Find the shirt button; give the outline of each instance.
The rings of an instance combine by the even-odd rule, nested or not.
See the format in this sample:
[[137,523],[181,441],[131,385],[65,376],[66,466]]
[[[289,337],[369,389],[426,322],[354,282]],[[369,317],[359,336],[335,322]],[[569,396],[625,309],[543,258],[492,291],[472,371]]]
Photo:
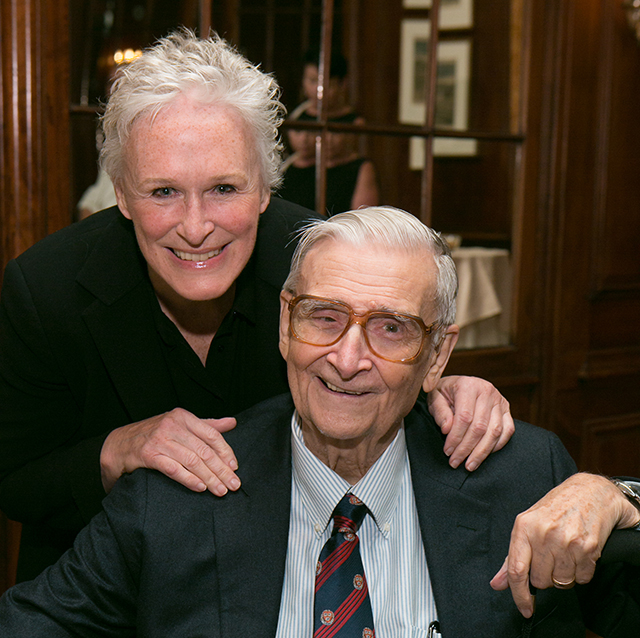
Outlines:
[[389,523],[385,523],[383,526],[383,530],[386,534],[387,533],[389,532],[391,527]]
[[322,531],[322,526],[318,523],[317,522],[314,526],[314,529],[316,533],[321,533]]

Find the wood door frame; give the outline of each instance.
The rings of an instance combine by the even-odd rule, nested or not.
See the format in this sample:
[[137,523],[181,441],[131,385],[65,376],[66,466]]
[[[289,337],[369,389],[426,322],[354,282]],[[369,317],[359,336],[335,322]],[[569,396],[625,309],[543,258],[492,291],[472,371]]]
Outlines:
[[[66,2],[51,2],[47,0],[10,0],[0,5],[0,51],[1,71],[0,94],[0,193],[0,280],[7,262],[50,233],[67,225],[70,220],[69,181],[69,135],[68,8]],[[0,514],[0,593],[14,583],[21,526]]]

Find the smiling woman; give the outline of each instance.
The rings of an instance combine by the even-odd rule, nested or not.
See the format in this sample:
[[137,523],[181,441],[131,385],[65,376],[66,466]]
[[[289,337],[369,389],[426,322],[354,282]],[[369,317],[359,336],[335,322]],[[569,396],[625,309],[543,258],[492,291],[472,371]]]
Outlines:
[[164,39],[119,71],[102,120],[105,138],[100,162],[115,185],[119,208],[108,209],[45,240],[6,268],[0,316],[0,403],[12,409],[2,411],[0,455],[0,505],[11,518],[24,522],[18,580],[30,579],[69,547],[76,532],[100,509],[102,499],[120,475],[140,467],[156,468],[193,490],[220,494],[239,487],[234,454],[220,434],[234,425],[229,416],[288,389],[277,345],[278,296],[290,263],[292,231],[314,213],[276,199],[271,203],[271,191],[279,184],[280,144],[278,129],[284,114],[275,80],[255,67],[217,36],[203,41],[184,29]]
[[135,122],[123,152],[125,174],[116,183],[116,196],[121,213],[133,222],[138,244],[147,263],[151,281],[164,311],[176,324],[204,365],[211,341],[233,301],[233,283],[248,262],[255,244],[259,217],[269,204],[269,189],[256,176],[259,172],[248,128],[237,111],[225,105],[204,103],[188,93],[166,107],[155,117],[148,115]]

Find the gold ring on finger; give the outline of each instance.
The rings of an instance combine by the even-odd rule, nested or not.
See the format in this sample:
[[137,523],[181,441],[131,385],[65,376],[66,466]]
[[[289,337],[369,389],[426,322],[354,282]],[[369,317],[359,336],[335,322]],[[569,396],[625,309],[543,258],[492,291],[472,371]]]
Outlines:
[[554,585],[557,589],[565,590],[573,588],[575,584],[575,578],[570,581],[566,582],[558,581],[556,578],[552,577],[552,581]]

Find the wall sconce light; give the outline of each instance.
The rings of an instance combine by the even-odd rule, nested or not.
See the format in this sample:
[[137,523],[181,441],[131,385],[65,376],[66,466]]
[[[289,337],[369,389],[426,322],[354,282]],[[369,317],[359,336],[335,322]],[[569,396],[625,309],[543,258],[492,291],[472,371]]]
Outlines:
[[623,0],[622,4],[626,11],[628,23],[636,34],[636,38],[640,41],[640,0]]
[[124,50],[118,50],[113,54],[113,59],[116,64],[128,63],[142,55],[142,51],[138,49],[134,51],[134,50],[129,48]]

